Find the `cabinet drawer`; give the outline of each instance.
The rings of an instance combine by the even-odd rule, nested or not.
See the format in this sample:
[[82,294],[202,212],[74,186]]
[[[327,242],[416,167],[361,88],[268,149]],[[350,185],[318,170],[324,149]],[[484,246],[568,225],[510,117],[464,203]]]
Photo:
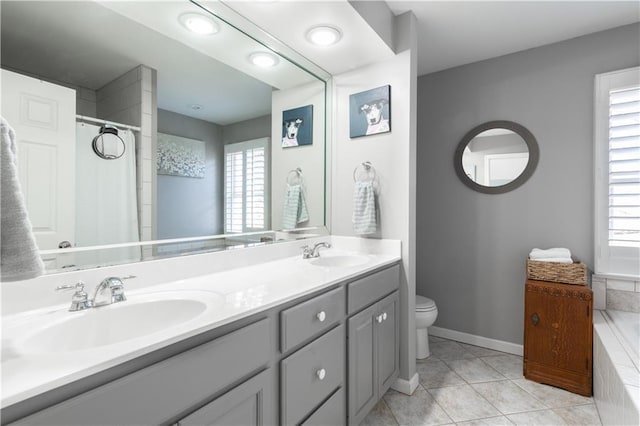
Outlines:
[[48,425],[133,424],[164,424],[177,414],[191,409],[193,405],[205,400],[215,393],[267,364],[272,351],[269,319],[265,319],[128,375],[18,421],[14,424]]
[[348,313],[352,314],[384,297],[388,294],[399,288],[399,264],[375,273],[358,280],[349,283],[347,287],[348,305]]
[[275,402],[275,396],[273,390],[275,379],[270,368],[250,379],[179,421],[174,426],[236,425],[241,426],[249,426],[270,425],[276,423]]
[[290,349],[330,328],[343,318],[345,311],[345,289],[341,287],[323,294],[281,312],[281,352],[285,352]]
[[346,422],[345,403],[344,388],[341,387],[301,425],[306,426],[325,426],[330,425],[335,426],[344,425]]
[[281,423],[288,425],[297,424],[335,390],[343,383],[345,355],[345,335],[344,326],[341,325],[317,339],[285,359],[281,363]]

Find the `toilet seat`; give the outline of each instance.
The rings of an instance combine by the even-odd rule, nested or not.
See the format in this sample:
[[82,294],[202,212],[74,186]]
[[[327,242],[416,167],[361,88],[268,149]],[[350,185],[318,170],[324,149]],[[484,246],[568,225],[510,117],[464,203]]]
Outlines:
[[415,311],[418,312],[429,312],[435,310],[436,310],[436,305],[434,301],[433,300],[426,297],[420,295],[416,295]]

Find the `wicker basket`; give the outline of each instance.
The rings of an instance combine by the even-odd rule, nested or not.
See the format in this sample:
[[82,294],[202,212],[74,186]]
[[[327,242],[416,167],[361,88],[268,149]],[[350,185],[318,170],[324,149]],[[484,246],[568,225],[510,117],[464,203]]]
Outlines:
[[579,285],[587,285],[587,268],[585,264],[581,262],[576,262],[569,264],[552,262],[534,261],[527,259],[527,279]]

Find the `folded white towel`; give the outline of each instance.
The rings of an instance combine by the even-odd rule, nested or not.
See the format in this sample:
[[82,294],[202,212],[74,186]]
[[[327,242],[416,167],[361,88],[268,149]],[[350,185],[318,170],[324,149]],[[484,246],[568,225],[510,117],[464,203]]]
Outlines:
[[559,257],[557,258],[550,258],[530,259],[532,260],[540,262],[549,262],[560,263],[564,263],[569,264],[574,262],[571,258]]
[[552,248],[544,250],[535,248],[530,251],[529,258],[533,260],[543,259],[550,258],[571,258],[571,253],[569,249],[565,248]]
[[354,188],[354,203],[352,219],[355,234],[362,235],[375,233],[377,229],[377,219],[376,215],[375,190],[372,181],[356,181]]
[[39,276],[44,272],[44,268],[35,239],[32,233],[32,229],[23,195],[21,191],[18,176],[15,133],[3,117],[0,117],[0,143],[1,147],[0,168],[0,281],[14,281],[33,278]]
[[309,220],[309,215],[303,190],[301,184],[295,185],[287,185],[287,190],[285,196],[283,214],[283,220],[282,225],[284,230],[295,229],[297,224],[304,222]]

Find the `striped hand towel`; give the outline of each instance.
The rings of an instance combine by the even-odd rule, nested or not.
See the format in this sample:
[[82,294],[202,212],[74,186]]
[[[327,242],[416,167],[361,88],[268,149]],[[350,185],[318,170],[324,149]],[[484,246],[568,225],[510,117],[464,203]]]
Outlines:
[[282,226],[284,230],[295,229],[297,224],[304,222],[309,220],[309,216],[303,189],[301,185],[297,184],[298,185],[287,185],[287,190],[285,195]]
[[372,181],[359,181],[355,183],[354,190],[354,203],[352,220],[355,234],[362,235],[375,233],[377,229],[376,204],[375,199],[375,192]]

